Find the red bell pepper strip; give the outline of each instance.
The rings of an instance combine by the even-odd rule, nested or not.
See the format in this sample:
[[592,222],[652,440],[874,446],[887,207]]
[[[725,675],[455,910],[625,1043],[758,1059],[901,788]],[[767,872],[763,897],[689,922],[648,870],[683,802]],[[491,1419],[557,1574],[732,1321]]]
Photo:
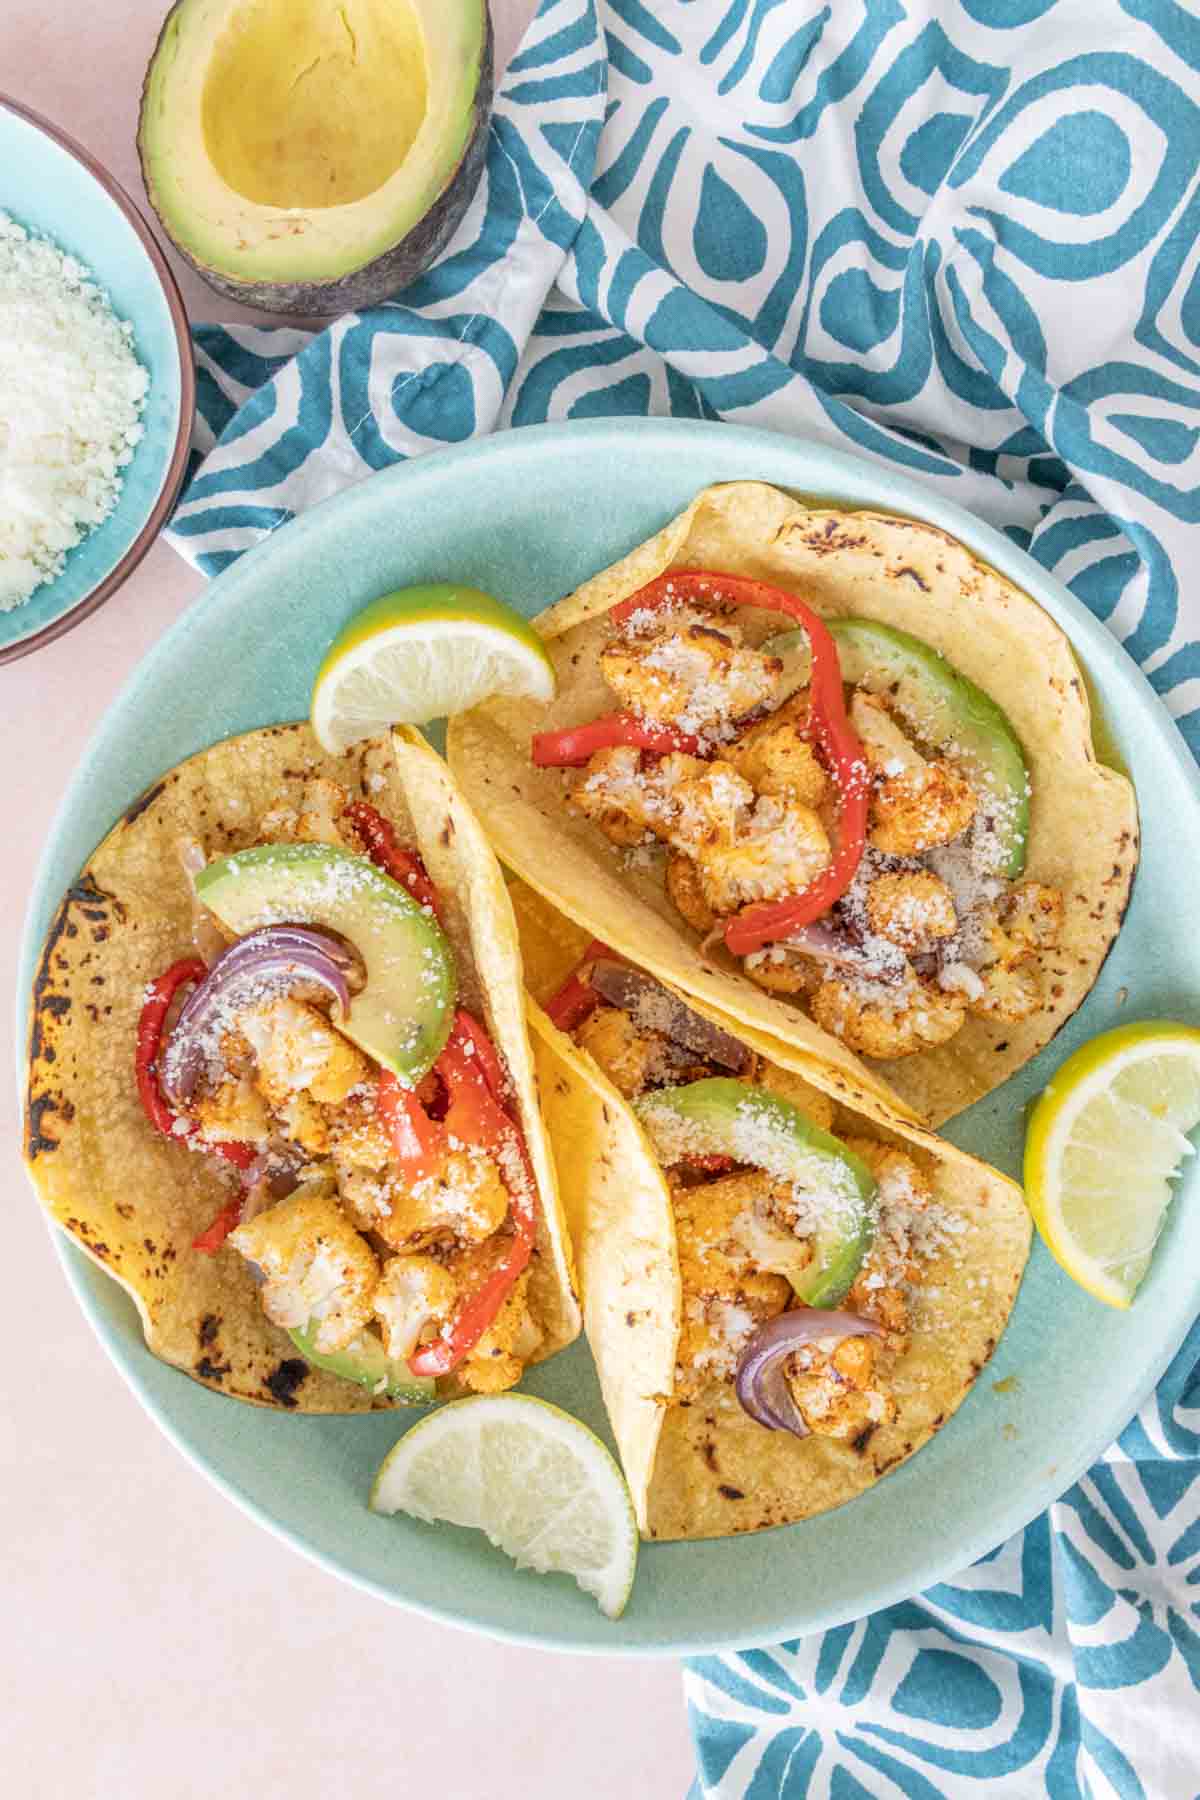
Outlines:
[[420,855],[399,844],[393,827],[375,808],[365,801],[351,803],[344,811],[343,816],[349,819],[364,841],[369,857],[377,866],[406,889],[421,906],[428,907],[440,924],[439,896]]
[[531,757],[535,766],[572,767],[585,765],[596,750],[627,744],[657,754],[679,752],[695,756],[703,753],[699,738],[668,725],[661,725],[629,712],[616,712],[573,728],[536,734],[531,741]]
[[[196,1138],[197,1126],[190,1121],[180,1130],[181,1120],[161,1091],[157,1073],[166,1017],[179,988],[203,980],[208,968],[200,957],[180,959],[150,984],[138,1023],[135,1052],[136,1083],[144,1112],[156,1129],[174,1141],[197,1140],[205,1151],[219,1156],[241,1170],[249,1168],[259,1154],[252,1145],[240,1142],[210,1142]],[[193,1241],[193,1247],[206,1253],[214,1253],[239,1221],[243,1202],[240,1196],[226,1205],[210,1226]]]
[[442,1126],[430,1118],[416,1092],[403,1087],[391,1070],[381,1070],[377,1101],[378,1114],[391,1140],[393,1152],[409,1182],[418,1182],[436,1174],[445,1160],[445,1146]]
[[477,1058],[488,1089],[493,1099],[501,1109],[505,1109],[508,1090],[507,1076],[492,1040],[480,1024],[463,1008],[456,1013],[455,1032],[462,1032],[464,1054]]
[[221,1209],[207,1229],[192,1240],[192,1248],[206,1254],[215,1254],[221,1247],[228,1236],[240,1223],[243,1209],[244,1197],[240,1194]]
[[613,958],[613,952],[598,939],[593,939],[576,965],[559,989],[546,1001],[545,1010],[552,1023],[565,1032],[570,1033],[587,1018],[600,1002],[600,996],[595,988],[583,978],[581,971],[599,958]]
[[795,595],[758,580],[706,571],[671,571],[659,577],[611,610],[613,624],[623,624],[635,612],[665,607],[687,599],[729,600],[736,604],[780,612],[798,621],[807,635],[811,651],[810,700],[810,731],[839,792],[838,843],[830,866],[800,893],[774,901],[751,904],[728,922],[723,933],[729,952],[740,957],[778,940],[823,915],[849,888],[860,864],[866,840],[869,782],[863,749],[847,718],[839,659],[833,638],[819,616]]
[[449,1152],[452,1138],[484,1150],[497,1161],[508,1193],[512,1233],[497,1263],[477,1290],[467,1298],[438,1337],[414,1351],[408,1362],[414,1375],[435,1377],[449,1373],[464,1360],[495,1319],[502,1303],[531,1258],[535,1238],[534,1177],[521,1131],[504,1107],[504,1072],[496,1049],[480,1024],[464,1010],[459,1008],[448,1041],[434,1067],[448,1098],[444,1119],[431,1120],[416,1092],[405,1090],[386,1070],[380,1080],[379,1107],[405,1178],[415,1181],[434,1171]]

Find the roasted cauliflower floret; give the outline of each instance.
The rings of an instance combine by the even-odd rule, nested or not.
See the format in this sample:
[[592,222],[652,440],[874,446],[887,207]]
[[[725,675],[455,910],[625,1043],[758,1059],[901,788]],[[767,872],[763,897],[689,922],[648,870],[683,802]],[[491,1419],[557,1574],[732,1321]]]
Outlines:
[[233,1141],[265,1144],[272,1134],[272,1121],[263,1099],[247,1075],[226,1079],[210,1094],[201,1095],[196,1101],[193,1110],[194,1116],[204,1138],[212,1143]]
[[677,813],[670,835],[671,841],[676,848],[695,855],[703,848],[718,841],[731,840],[751,816],[756,797],[752,786],[740,776],[729,762],[720,758],[708,763],[696,761],[692,769],[682,769],[672,788]]
[[924,1208],[933,1198],[930,1180],[913,1157],[893,1146],[871,1139],[848,1137],[844,1141],[849,1149],[868,1165],[878,1184],[878,1201],[881,1206],[900,1204],[908,1207]]
[[681,852],[672,851],[668,854],[665,867],[665,882],[668,896],[685,921],[704,936],[716,925],[716,917],[703,897],[698,869],[693,859]]
[[264,1211],[229,1234],[229,1243],[264,1272],[265,1280],[260,1291],[264,1311],[274,1323],[285,1328],[310,1328],[315,1349],[325,1355],[345,1348],[371,1319],[380,1266],[370,1247],[332,1199],[299,1195]]
[[528,1271],[519,1278],[503,1302],[495,1319],[457,1371],[458,1378],[468,1389],[478,1393],[497,1393],[512,1387],[520,1378],[526,1365],[541,1345],[543,1334],[533,1319],[528,1304]]
[[977,809],[976,796],[968,780],[945,759],[927,763],[923,770],[885,777],[874,792],[870,806],[870,841],[876,849],[895,856],[916,856],[929,849],[953,841],[970,825]]
[[439,1172],[407,1187],[395,1182],[389,1192],[390,1211],[376,1228],[389,1244],[399,1249],[425,1247],[439,1240],[452,1239],[461,1243],[479,1243],[491,1236],[505,1220],[510,1200],[495,1162],[481,1151],[462,1149],[449,1152]]
[[726,726],[774,700],[782,670],[781,659],[742,645],[740,626],[720,616],[691,606],[687,610],[655,615],[649,623],[621,631],[600,654],[601,671],[624,705],[642,715],[695,733]]
[[671,790],[673,777],[678,779],[680,763],[698,771],[706,766],[698,759],[686,757],[667,757],[657,766],[642,767],[642,753],[634,746],[616,746],[594,752],[583,770],[568,787],[567,802],[585,815],[613,842],[624,847],[635,847],[656,836],[666,836],[676,809]]
[[377,1087],[372,1083],[361,1091],[353,1091],[338,1109],[328,1125],[329,1151],[339,1167],[375,1171],[383,1169],[390,1160],[392,1148],[388,1132],[377,1114]]
[[909,1316],[906,1296],[902,1288],[884,1284],[869,1252],[867,1258],[844,1302],[846,1308],[874,1320],[887,1332],[891,1349],[902,1350],[909,1328]]
[[778,1216],[781,1199],[769,1177],[759,1171],[747,1171],[689,1187],[672,1182],[683,1297],[683,1320],[677,1359],[676,1394],[689,1399],[714,1380],[727,1380],[754,1329],[792,1304],[793,1287],[786,1275],[763,1265],[767,1261],[788,1267],[797,1274],[811,1257],[811,1248],[782,1225]]
[[662,1059],[661,1040],[651,1035],[639,1032],[630,1016],[620,1008],[601,1005],[584,1020],[575,1033],[577,1043],[591,1054],[600,1067],[622,1094],[631,1099],[637,1097],[660,1070]]
[[362,1231],[379,1231],[391,1212],[390,1183],[384,1175],[339,1164],[336,1174],[338,1198],[344,1210],[355,1226]]
[[328,1153],[330,1140],[328,1124],[324,1110],[305,1091],[297,1091],[277,1111],[278,1122],[285,1135],[311,1156],[324,1156]]
[[414,1351],[427,1327],[440,1327],[449,1321],[456,1306],[458,1291],[454,1277],[442,1264],[425,1255],[397,1255],[387,1261],[374,1292],[374,1316],[382,1326],[385,1349],[390,1358],[407,1361]]
[[1042,983],[1035,956],[1039,950],[1055,945],[1062,930],[1063,900],[1058,890],[1029,880],[1016,887],[998,906],[992,908],[986,930],[986,953],[978,974],[983,989],[967,1002],[972,1013],[1014,1024],[1036,1012],[1042,1001]]
[[370,1071],[366,1058],[332,1026],[316,1007],[286,996],[244,1011],[238,1024],[254,1051],[258,1066],[257,1083],[270,1104],[283,1107],[301,1089],[317,1102],[338,1107],[353,1088],[366,1081]]
[[1064,912],[1063,898],[1059,890],[1033,880],[1020,882],[1009,894],[1002,913],[1003,928],[1013,948],[1028,954],[1040,949],[1056,946],[1061,936]]
[[972,996],[968,1002],[968,1011],[977,1016],[994,1018],[1007,1023],[1016,1023],[1028,1018],[1040,1008],[1042,997],[1040,975],[1035,965],[1025,961],[1008,963],[998,960],[980,969],[979,974],[983,992]]
[[[805,805],[765,795],[754,801],[753,790],[723,764],[713,765],[715,779],[708,783],[690,782],[681,794],[680,823],[672,838],[677,848],[689,850],[696,863],[702,897],[715,914],[726,915],[751,902],[772,899],[803,890],[829,863],[830,842],[816,813]],[[720,818],[721,802],[729,802],[724,819]],[[753,803],[752,807],[742,803],[744,793]]]
[[831,1358],[819,1370],[788,1372],[789,1387],[805,1422],[813,1434],[849,1442],[890,1421],[896,1416],[896,1403],[891,1394],[881,1388],[863,1385],[844,1376]]
[[737,772],[758,792],[799,801],[815,809],[825,799],[829,786],[828,778],[818,762],[811,746],[795,722],[778,714],[751,727],[725,753]]
[[899,1059],[934,1047],[951,1039],[961,1027],[966,1015],[962,1002],[932,985],[912,978],[906,987],[879,1001],[863,997],[850,983],[826,979],[811,997],[810,1009],[813,1020],[859,1054],[882,1059]]
[[958,922],[952,896],[948,887],[938,876],[927,870],[885,873],[876,877],[868,886],[866,902],[868,922],[872,932],[907,950],[920,950],[935,940],[954,936]]
[[865,758],[872,771],[881,778],[897,776],[906,773],[919,774],[928,766],[925,758],[909,740],[899,723],[894,719],[884,698],[865,690],[859,689],[852,694],[848,711],[850,722],[862,744]]

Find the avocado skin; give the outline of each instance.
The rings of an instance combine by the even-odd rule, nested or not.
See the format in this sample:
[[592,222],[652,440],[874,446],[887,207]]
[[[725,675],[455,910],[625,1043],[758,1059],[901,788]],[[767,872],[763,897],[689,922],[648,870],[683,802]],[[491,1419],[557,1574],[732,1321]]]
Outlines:
[[[489,5],[479,80],[472,106],[472,126],[466,149],[452,178],[428,212],[400,242],[361,268],[329,282],[274,283],[241,281],[201,263],[175,239],[159,208],[139,128],[137,146],[145,191],[160,225],[183,260],[216,292],[235,302],[275,314],[303,317],[332,317],[376,305],[390,299],[428,269],[445,248],[461,222],[479,184],[486,161],[494,92],[494,33]],[[147,66],[138,116],[144,112],[150,75],[180,0],[174,0]]]

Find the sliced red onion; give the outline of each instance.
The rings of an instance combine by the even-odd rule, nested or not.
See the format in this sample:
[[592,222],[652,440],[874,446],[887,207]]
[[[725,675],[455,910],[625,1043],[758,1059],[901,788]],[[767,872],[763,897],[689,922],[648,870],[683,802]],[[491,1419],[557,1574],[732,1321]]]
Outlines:
[[902,950],[877,937],[873,937],[869,946],[860,945],[847,933],[824,921],[818,921],[793,931],[782,943],[783,947],[796,950],[817,961],[879,982],[898,982],[903,980],[907,967],[907,960]]
[[802,1438],[810,1432],[793,1397],[783,1369],[787,1358],[804,1345],[867,1335],[882,1335],[882,1328],[872,1320],[854,1313],[801,1307],[771,1319],[753,1335],[739,1359],[735,1377],[738,1401],[753,1420],[771,1430],[786,1430]]
[[249,1003],[288,989],[303,981],[324,987],[332,996],[338,1016],[344,1020],[350,1011],[349,973],[358,960],[338,939],[323,931],[285,924],[263,927],[238,940],[218,957],[182,1007],[162,1060],[160,1074],[164,1095],[178,1107],[190,1100],[206,1060],[206,1037],[211,1044],[214,1024],[225,1030],[234,1024],[238,1011]]
[[588,980],[602,997],[629,1014],[643,1030],[657,1031],[684,1048],[735,1073],[741,1073],[750,1063],[751,1053],[741,1042],[687,1005],[647,973],[615,960],[602,958],[594,963]]

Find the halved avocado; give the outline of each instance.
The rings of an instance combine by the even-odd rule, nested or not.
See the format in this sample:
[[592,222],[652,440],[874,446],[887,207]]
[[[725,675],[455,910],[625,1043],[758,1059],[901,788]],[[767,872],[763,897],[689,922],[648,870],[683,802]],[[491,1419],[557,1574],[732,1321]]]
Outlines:
[[389,299],[430,265],[457,228],[483,172],[492,100],[492,32],[487,0],[176,0],[151,59],[143,88],[138,143],[148,198],[173,243],[211,287],[231,299],[279,313],[333,314]]

